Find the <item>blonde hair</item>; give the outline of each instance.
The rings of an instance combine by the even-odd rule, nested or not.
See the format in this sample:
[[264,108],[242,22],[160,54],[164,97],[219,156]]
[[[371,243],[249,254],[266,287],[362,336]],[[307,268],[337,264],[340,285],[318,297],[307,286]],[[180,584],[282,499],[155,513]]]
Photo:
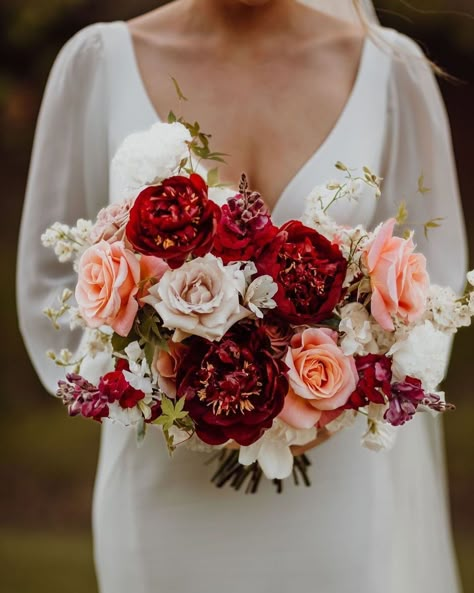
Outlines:
[[367,14],[362,5],[361,0],[352,0],[353,7],[365,32],[377,45],[383,49],[389,49],[396,59],[402,60],[407,59],[418,59],[424,61],[432,70],[435,74],[448,80],[456,81],[457,79],[449,74],[442,68],[430,59],[424,55],[422,57],[407,55],[392,46],[387,42],[382,40],[377,34],[369,19]]

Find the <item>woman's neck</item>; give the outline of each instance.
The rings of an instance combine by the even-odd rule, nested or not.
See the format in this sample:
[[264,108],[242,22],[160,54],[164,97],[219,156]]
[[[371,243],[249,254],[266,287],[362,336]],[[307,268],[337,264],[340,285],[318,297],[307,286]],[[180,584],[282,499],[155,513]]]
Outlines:
[[250,35],[257,32],[260,38],[267,33],[274,36],[279,33],[287,34],[301,23],[302,13],[306,8],[294,0],[254,0],[247,3],[242,0],[178,0],[181,4],[186,17],[188,27],[195,33],[208,31],[219,32],[229,38],[238,38],[242,41],[242,35]]

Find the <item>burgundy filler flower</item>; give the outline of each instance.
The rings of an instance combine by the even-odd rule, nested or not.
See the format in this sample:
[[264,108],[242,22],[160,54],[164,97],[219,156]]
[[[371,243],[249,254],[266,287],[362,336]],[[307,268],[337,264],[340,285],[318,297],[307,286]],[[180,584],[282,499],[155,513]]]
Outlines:
[[223,338],[220,342],[211,342],[199,337],[188,339],[189,351],[180,363],[177,374],[177,397],[186,397],[185,407],[196,426],[196,433],[205,442],[212,445],[222,444],[231,439],[244,446],[248,446],[256,441],[263,435],[264,431],[272,426],[273,419],[281,412],[288,389],[287,368],[283,361],[273,358],[270,342],[264,331],[253,323],[236,324]]
[[392,363],[391,359],[383,355],[369,354],[368,355],[355,357],[356,367],[359,375],[359,379],[356,389],[350,397],[345,407],[355,409],[366,406],[371,403],[383,404],[392,397],[391,385],[392,373],[391,367]]
[[293,324],[319,323],[331,317],[334,308],[340,300],[347,267],[347,263],[337,245],[333,244],[316,231],[297,221],[290,221],[281,227],[280,231],[271,244],[265,248],[256,263],[260,274],[269,274],[278,285],[278,291],[274,298],[278,306],[274,312]]
[[220,207],[208,198],[208,188],[202,177],[193,173],[189,178],[182,176],[173,176],[164,180],[160,185],[146,188],[139,195],[130,211],[130,218],[126,228],[127,239],[138,252],[162,258],[172,268],[177,268],[186,260],[189,255],[202,256],[209,252],[213,243],[217,222],[220,216]]
[[66,375],[66,381],[59,381],[56,394],[68,408],[68,412],[70,416],[74,416],[81,415],[86,418],[91,418],[97,421],[101,422],[103,418],[109,415],[108,398],[99,391],[97,387],[87,381],[79,375],[74,373],[70,373]]
[[221,207],[222,215],[217,227],[212,253],[222,258],[225,264],[232,261],[247,261],[255,258],[261,251],[277,234],[278,228],[273,225],[270,212],[258,192],[249,192],[246,176],[242,175],[240,187],[240,193],[228,199],[226,204]]
[[121,370],[115,370],[101,377],[98,388],[101,393],[107,398],[109,402],[118,402],[122,408],[134,408],[145,396],[143,391],[135,389],[129,384]]

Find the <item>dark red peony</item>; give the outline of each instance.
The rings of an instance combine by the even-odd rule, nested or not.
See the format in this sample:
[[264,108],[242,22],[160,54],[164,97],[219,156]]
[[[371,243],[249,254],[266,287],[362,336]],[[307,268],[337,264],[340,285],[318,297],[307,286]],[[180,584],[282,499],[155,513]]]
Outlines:
[[180,363],[177,374],[177,397],[186,397],[185,407],[196,426],[196,434],[205,442],[212,445],[222,444],[232,438],[241,445],[247,446],[257,441],[272,424],[275,417],[281,412],[288,389],[288,381],[286,377],[287,365],[272,356],[270,342],[264,331],[253,324],[248,322],[235,325],[218,344],[198,337],[189,339],[189,351]]
[[366,406],[370,403],[382,404],[391,399],[391,395],[392,363],[391,359],[383,355],[369,354],[368,355],[355,357],[356,367],[359,375],[359,379],[356,389],[350,397],[345,407],[355,409]]
[[243,175],[240,188],[240,193],[228,199],[226,204],[221,207],[222,215],[217,227],[212,254],[221,257],[225,264],[233,261],[248,261],[257,257],[262,250],[277,234],[278,228],[273,225],[270,213],[259,193],[248,191],[247,178]]
[[260,274],[269,274],[278,285],[278,291],[274,298],[278,306],[274,312],[289,322],[294,324],[319,323],[331,317],[334,308],[341,298],[343,284],[346,272],[347,264],[338,246],[333,244],[316,231],[297,221],[290,221],[281,227],[280,231],[272,243],[265,248],[256,263]]
[[141,253],[158,257],[166,261],[171,268],[177,268],[186,260],[189,255],[202,256],[209,252],[213,243],[217,222],[220,216],[220,207],[208,198],[208,187],[200,175],[192,174],[189,178],[182,176],[175,176],[165,179],[160,185],[147,188],[140,193],[130,211],[130,218],[126,228],[126,235],[133,248]]

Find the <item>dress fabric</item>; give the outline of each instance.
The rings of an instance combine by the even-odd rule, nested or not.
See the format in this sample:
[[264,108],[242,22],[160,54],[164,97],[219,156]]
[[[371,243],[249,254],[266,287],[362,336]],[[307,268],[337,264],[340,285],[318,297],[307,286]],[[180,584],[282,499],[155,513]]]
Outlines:
[[[100,593],[288,593],[299,590],[320,593],[459,593],[446,499],[440,420],[424,414],[402,428],[393,451],[376,454],[359,446],[364,427],[362,420],[310,452],[312,487],[295,487],[289,480],[280,496],[269,482],[263,482],[256,496],[217,488],[208,482],[214,468],[204,465],[208,455],[179,449],[170,460],[158,429],[149,431],[141,449],[132,430],[104,422],[93,504],[94,553]],[[45,348],[76,347],[80,336],[53,330],[40,311],[53,302],[59,288],[74,281],[50,251],[39,247],[39,235],[54,221],[74,222],[78,217],[94,217],[100,207],[116,199],[110,161],[121,141],[130,133],[150,127],[158,118],[139,76],[128,28],[123,21],[87,27],[70,40],[59,54],[49,79],[38,123],[20,237],[18,280],[18,300],[20,324],[32,361],[46,389],[53,393],[61,371],[45,358]],[[302,216],[305,197],[315,185],[342,175],[333,166],[338,159],[355,169],[367,165],[384,177],[384,196],[377,202],[368,195],[357,202],[336,204],[333,213],[340,223],[366,225],[370,228],[396,212],[399,201],[406,200],[411,221],[423,222],[436,216],[444,217],[443,230],[426,241],[421,233],[415,233],[419,248],[426,254],[432,280],[462,290],[466,265],[466,243],[447,119],[437,86],[417,44],[394,30],[373,27],[378,40],[366,39],[355,84],[345,107],[328,137],[288,184],[272,213],[277,224]],[[421,172],[432,191],[426,195],[415,194]]]

